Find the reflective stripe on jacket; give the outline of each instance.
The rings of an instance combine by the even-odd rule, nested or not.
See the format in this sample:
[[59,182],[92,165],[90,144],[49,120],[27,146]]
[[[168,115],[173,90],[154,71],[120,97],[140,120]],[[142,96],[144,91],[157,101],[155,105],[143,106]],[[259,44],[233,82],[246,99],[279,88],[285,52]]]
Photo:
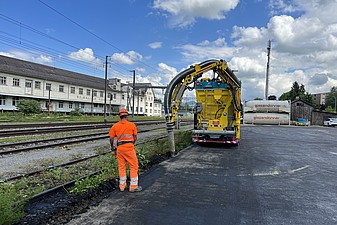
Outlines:
[[138,135],[137,134],[137,129],[134,123],[131,122],[126,120],[121,120],[113,125],[110,130],[109,133],[110,138],[114,138],[117,137],[117,149],[120,150],[130,150],[134,149],[134,144],[133,146],[134,140],[134,136]]

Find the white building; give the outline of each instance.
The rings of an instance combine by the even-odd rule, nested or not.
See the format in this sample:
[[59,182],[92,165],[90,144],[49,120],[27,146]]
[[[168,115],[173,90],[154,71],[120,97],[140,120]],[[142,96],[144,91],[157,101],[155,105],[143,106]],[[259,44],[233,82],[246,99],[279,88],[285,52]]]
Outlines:
[[[0,110],[5,111],[15,111],[17,105],[21,99],[34,99],[40,102],[43,111],[58,112],[62,112],[67,113],[77,108],[81,109],[84,113],[99,114],[104,113],[105,93],[105,81],[104,79],[65,70],[21,60],[4,56],[0,56]],[[110,113],[117,114],[120,108],[125,107],[132,111],[132,101],[130,102],[132,95],[132,86],[121,83],[121,79],[113,78],[108,81],[106,100],[106,113]],[[139,115],[156,115],[161,116],[161,109],[159,114],[154,113],[153,103],[155,98],[153,91],[150,84],[144,91],[138,91],[138,97],[142,100],[138,104],[135,102],[136,109],[135,114],[137,114],[137,106],[140,110]],[[135,90],[136,95],[138,90]]]
[[326,101],[326,98],[329,93],[318,93],[316,94],[312,94],[313,98],[313,102],[318,105],[325,105]]

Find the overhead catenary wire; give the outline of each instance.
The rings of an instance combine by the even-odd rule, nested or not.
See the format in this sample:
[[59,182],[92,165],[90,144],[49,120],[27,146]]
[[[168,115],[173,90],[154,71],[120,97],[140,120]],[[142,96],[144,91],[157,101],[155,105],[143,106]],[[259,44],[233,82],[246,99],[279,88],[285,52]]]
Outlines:
[[[14,35],[9,34],[3,31],[0,33],[4,33],[8,36],[14,37],[18,40],[17,41],[9,40],[4,40],[8,37],[2,38],[3,42],[1,42],[10,46],[15,47],[12,45],[16,45],[16,47],[21,47],[24,45],[24,49],[28,49],[28,51],[31,47],[32,49],[37,50],[36,47],[32,47],[32,45],[28,47],[27,44],[25,45],[23,41],[25,41],[33,44],[34,45],[42,47],[38,50],[44,53],[51,54],[51,53],[45,50],[42,49],[45,48],[50,50],[51,48],[34,43],[27,40],[24,40],[21,35],[21,30],[22,28],[42,36],[67,46],[78,51],[78,50],[82,49],[80,48],[61,40],[44,33],[23,23],[16,20],[5,15],[0,13],[0,19],[4,20],[20,27],[20,37],[17,37]],[[129,71],[129,69],[121,65],[113,63],[115,67],[116,66],[126,71],[122,72],[116,69],[115,69],[118,73],[123,74],[125,75],[123,76],[129,76],[124,72]],[[68,60],[69,56],[65,53],[60,53],[65,56],[67,56],[62,59],[67,61],[78,62],[76,63],[82,62],[82,66],[84,62],[85,61],[73,60]],[[64,63],[58,56],[54,54],[54,60],[68,65],[70,65],[73,63]],[[103,67],[103,59],[106,58],[102,56],[94,55],[94,57],[101,60],[102,62],[102,69]],[[57,52],[61,52],[52,48],[53,51]],[[4,43],[4,42],[8,42],[11,44],[5,43]],[[85,62],[89,64],[91,63],[89,62]],[[75,67],[77,66],[71,65]]]
[[[55,12],[68,20],[79,27],[97,38],[103,42],[107,44],[117,50],[124,53],[126,52],[124,51],[115,45],[112,44],[101,37],[97,35],[77,22],[73,20],[64,14],[54,8],[41,0],[38,0],[39,2]],[[129,56],[130,58],[152,69],[157,72],[161,72],[157,70],[157,69],[130,55]]]

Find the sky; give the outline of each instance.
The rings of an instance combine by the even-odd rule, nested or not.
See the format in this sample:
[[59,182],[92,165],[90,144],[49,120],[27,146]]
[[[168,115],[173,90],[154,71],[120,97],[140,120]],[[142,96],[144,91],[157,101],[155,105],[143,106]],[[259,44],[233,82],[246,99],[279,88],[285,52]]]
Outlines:
[[[329,92],[333,86],[337,86],[337,0],[147,0],[20,0],[1,0],[0,13],[0,54],[102,78],[104,78],[106,58],[108,62],[108,76],[121,78],[123,82],[132,82],[133,74],[130,70],[136,70],[136,83],[151,83],[156,86],[166,86],[175,75],[194,64],[210,59],[224,59],[242,82],[242,100],[251,100],[255,98],[264,98],[265,94],[267,59],[267,43],[271,39],[271,46],[268,95],[274,95],[278,97],[283,93],[289,91],[295,81],[305,86],[306,91],[313,94]],[[161,98],[162,91],[157,90],[157,97]],[[193,93],[186,93],[186,96],[193,96]]]

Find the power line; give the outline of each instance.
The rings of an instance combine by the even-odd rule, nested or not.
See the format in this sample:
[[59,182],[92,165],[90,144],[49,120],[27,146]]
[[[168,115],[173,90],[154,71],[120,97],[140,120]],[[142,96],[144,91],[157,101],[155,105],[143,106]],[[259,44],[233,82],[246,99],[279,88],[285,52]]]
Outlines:
[[[41,3],[58,14],[65,18],[71,22],[78,26],[84,30],[97,38],[105,43],[121,52],[125,53],[126,52],[122,50],[116,46],[107,41],[94,33],[88,29],[78,23],[65,15],[49,5],[44,2],[40,0],[38,1]],[[156,71],[159,72],[158,70],[150,65],[147,64],[141,61],[136,58],[129,55],[130,58],[135,60],[144,65],[150,68],[151,68]]]
[[[12,40],[10,41],[6,40],[10,43],[19,46],[22,44],[22,40],[24,40],[21,36],[21,28],[23,28],[40,35],[42,36],[58,42],[74,49],[78,51],[80,48],[77,47],[66,42],[46,34],[16,20],[5,15],[0,13],[0,19],[2,19],[6,21],[16,25],[20,27],[20,37],[15,36],[2,31],[2,33],[7,34],[5,35],[14,37],[19,40],[18,43]],[[129,71],[129,69],[123,66],[118,64],[114,64],[114,65],[123,69],[126,71]],[[94,55],[94,57],[101,60],[102,62],[104,57],[96,55]],[[26,40],[24,41],[32,43],[37,46],[42,46],[38,44]],[[45,53],[46,51],[39,49],[40,51]],[[48,49],[52,49],[51,48],[43,46],[43,47]],[[36,50],[36,48],[31,46],[30,47],[35,50]],[[62,53],[60,53],[67,56],[66,58],[69,58],[66,54]],[[4,37],[2,41],[6,41]],[[24,49],[28,49],[26,45]],[[50,51],[46,53],[50,54]],[[55,50],[53,51],[60,52],[56,50]],[[73,60],[75,62],[79,62],[74,60]],[[117,70],[118,72],[123,73],[121,72]]]

